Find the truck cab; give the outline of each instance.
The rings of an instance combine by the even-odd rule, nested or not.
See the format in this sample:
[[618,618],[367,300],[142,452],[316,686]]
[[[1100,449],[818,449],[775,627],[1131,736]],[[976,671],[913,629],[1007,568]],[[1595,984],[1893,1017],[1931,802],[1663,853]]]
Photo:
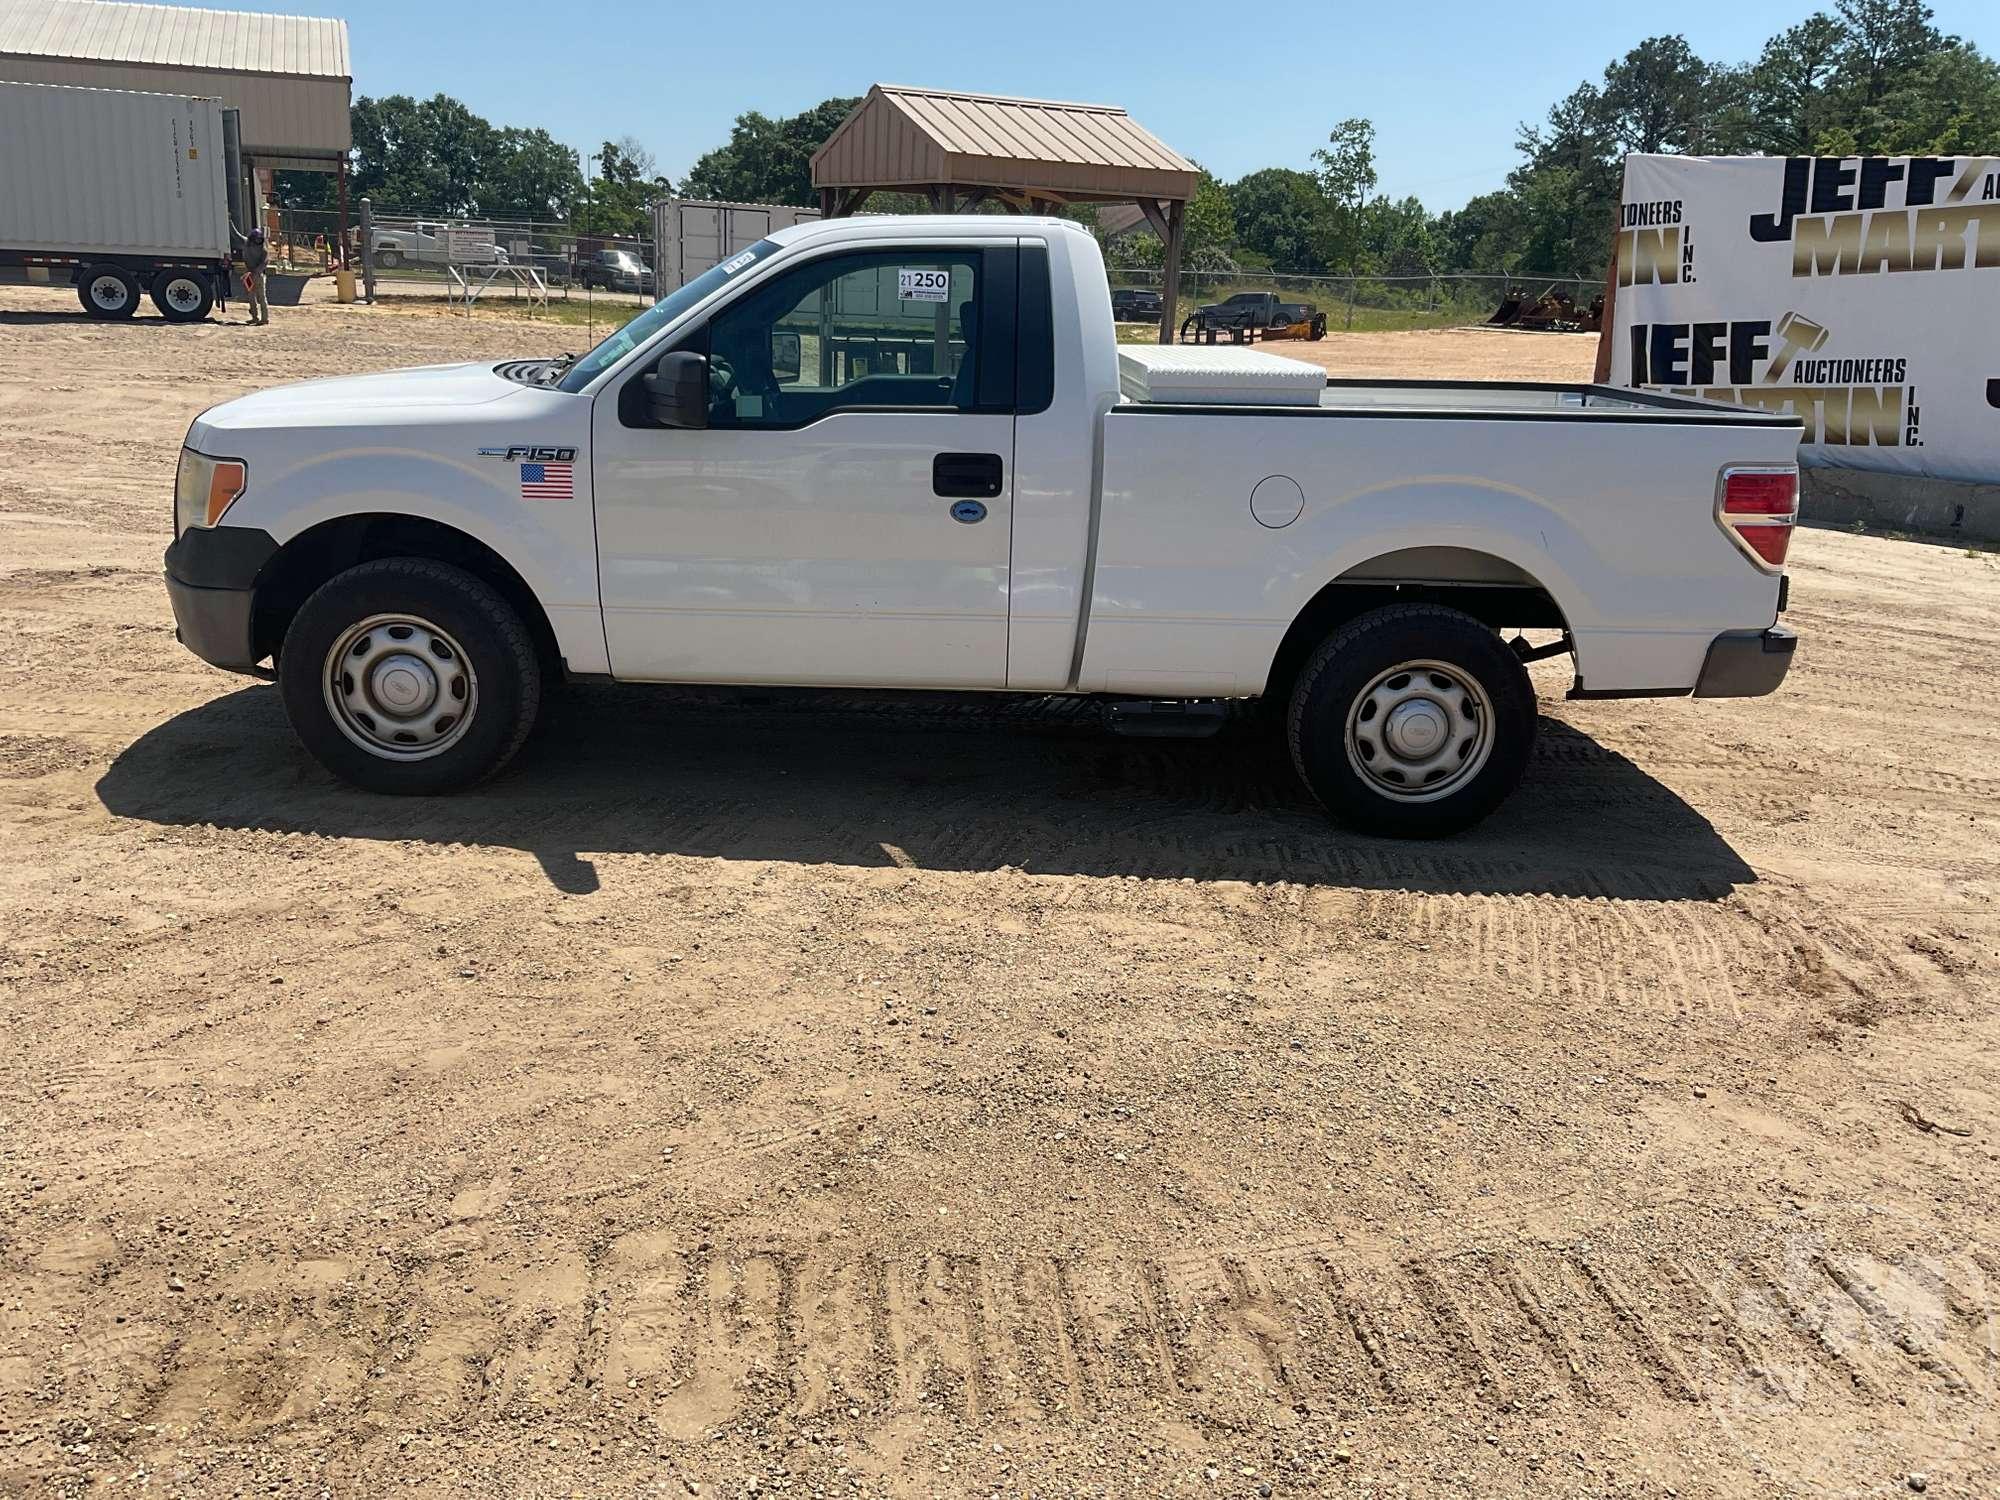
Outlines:
[[1194,718],[1229,702],[1271,704],[1305,783],[1337,817],[1377,832],[1433,835],[1469,825],[1495,806],[1521,776],[1537,722],[1528,658],[1572,654],[1576,697],[1764,693],[1782,678],[1793,638],[1779,627],[1784,549],[1797,510],[1794,418],[1608,388],[1328,382],[1320,370],[1249,349],[1119,349],[1098,246],[1064,220],[870,216],[783,229],[677,289],[580,358],[437,367],[284,387],[217,406],[194,421],[182,458],[167,576],[183,641],[208,661],[242,671],[268,660],[304,744],[335,773],[376,792],[439,793],[496,773],[528,734],[550,678],[1093,695],[1113,713],[1153,708]]

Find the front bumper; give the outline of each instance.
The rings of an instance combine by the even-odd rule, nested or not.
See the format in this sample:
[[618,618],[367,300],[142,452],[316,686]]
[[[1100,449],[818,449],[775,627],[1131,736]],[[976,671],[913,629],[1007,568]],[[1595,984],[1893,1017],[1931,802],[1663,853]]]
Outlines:
[[1709,649],[1692,695],[1699,698],[1748,697],[1770,694],[1783,682],[1791,664],[1798,639],[1795,633],[1781,626],[1759,631],[1728,632],[1715,638]]
[[265,565],[278,550],[275,541],[262,530],[220,526],[211,528],[191,528],[165,551],[165,581],[176,622],[176,638],[206,662],[235,672],[253,672],[262,653],[257,651],[254,628],[256,582]]

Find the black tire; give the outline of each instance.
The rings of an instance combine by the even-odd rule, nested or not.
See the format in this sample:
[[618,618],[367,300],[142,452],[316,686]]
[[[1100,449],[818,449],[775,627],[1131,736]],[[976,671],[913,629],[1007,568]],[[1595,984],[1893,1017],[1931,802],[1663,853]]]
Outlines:
[[77,280],[78,296],[84,310],[91,317],[103,320],[129,319],[136,312],[141,294],[140,284],[130,272],[117,265],[87,266]]
[[396,270],[402,266],[402,257],[398,250],[386,247],[377,249],[374,253],[374,261],[377,269],[386,270]]
[[160,272],[155,278],[150,289],[151,299],[162,316],[172,322],[196,322],[207,318],[214,305],[214,290],[208,278],[192,271],[169,269]]
[[[334,577],[309,597],[290,624],[278,653],[278,681],[287,716],[304,746],[334,775],[368,791],[403,795],[429,795],[466,788],[494,775],[513,757],[534,726],[542,697],[542,671],[533,639],[517,611],[484,581],[456,566],[422,558],[393,558],[362,563]],[[354,736],[364,734],[351,720],[365,717],[376,734],[394,726],[388,719],[335,710],[329,657],[361,623],[379,616],[406,617],[441,633],[450,649],[440,655],[456,672],[469,667],[468,691],[459,701],[471,704],[453,738],[407,751],[367,748]],[[349,673],[344,701],[382,709],[355,690]],[[395,625],[377,627],[392,636]]]
[[[1457,833],[1481,821],[1517,786],[1527,765],[1538,723],[1535,693],[1525,667],[1493,630],[1460,611],[1436,605],[1413,604],[1382,607],[1354,619],[1332,635],[1309,660],[1294,686],[1286,723],[1294,768],[1327,812],[1357,830],[1392,837],[1427,838]],[[1405,775],[1402,762],[1388,750],[1385,729],[1368,730],[1373,703],[1401,693],[1432,729],[1441,724],[1448,741],[1438,741],[1447,763],[1410,762],[1422,777],[1396,792],[1384,783]],[[1461,732],[1477,743],[1454,765],[1449,754]],[[1442,671],[1394,672],[1405,664],[1436,664]],[[1490,707],[1473,713],[1474,684]],[[1359,719],[1353,752],[1349,744],[1351,713]]]

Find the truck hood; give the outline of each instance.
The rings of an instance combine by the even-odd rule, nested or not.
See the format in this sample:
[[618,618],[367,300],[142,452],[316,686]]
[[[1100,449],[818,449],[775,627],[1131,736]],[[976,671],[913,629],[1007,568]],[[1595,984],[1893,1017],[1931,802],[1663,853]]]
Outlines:
[[358,421],[389,426],[401,421],[433,422],[446,415],[442,409],[477,408],[527,392],[528,388],[497,375],[491,364],[469,363],[420,367],[355,376],[329,378],[276,387],[221,404],[200,415],[194,429],[221,432],[274,427],[344,425]]

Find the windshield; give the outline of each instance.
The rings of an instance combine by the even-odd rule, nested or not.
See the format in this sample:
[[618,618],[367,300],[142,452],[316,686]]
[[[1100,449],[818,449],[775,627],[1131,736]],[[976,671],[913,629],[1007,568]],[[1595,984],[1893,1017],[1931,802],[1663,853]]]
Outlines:
[[718,264],[659,300],[656,304],[600,342],[567,370],[556,386],[566,392],[577,393],[611,365],[728,282],[776,252],[780,247],[768,238]]

